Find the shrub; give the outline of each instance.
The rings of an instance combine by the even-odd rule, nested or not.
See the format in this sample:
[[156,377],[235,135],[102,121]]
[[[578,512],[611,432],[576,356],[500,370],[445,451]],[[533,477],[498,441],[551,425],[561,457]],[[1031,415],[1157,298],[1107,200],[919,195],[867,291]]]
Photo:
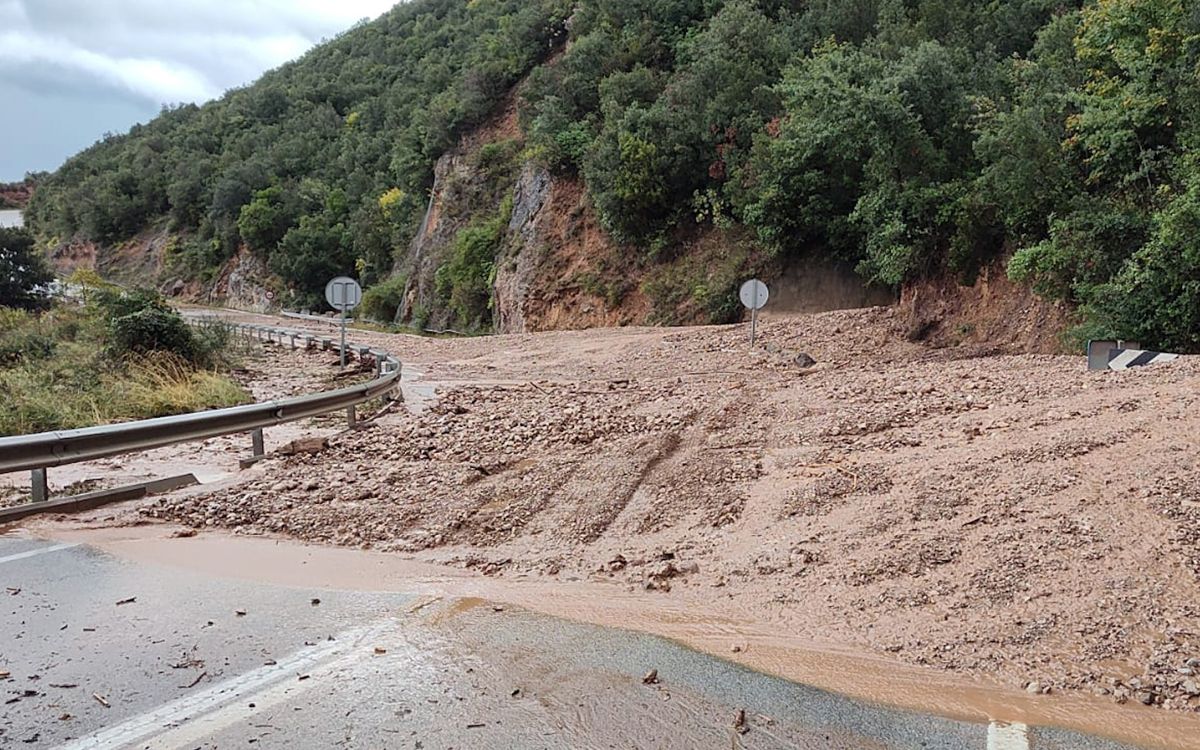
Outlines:
[[407,278],[398,274],[371,287],[364,292],[359,312],[360,317],[370,320],[389,323],[395,320],[399,308],[402,303],[407,283]]
[[115,287],[107,287],[97,290],[94,299],[95,304],[106,319],[115,319],[150,309],[168,312],[173,311],[159,292],[150,289],[140,288],[125,290]]
[[109,320],[109,349],[112,354],[119,356],[130,353],[144,354],[156,351],[169,352],[189,361],[195,361],[200,353],[193,333],[181,316],[172,311],[165,311],[153,308],[149,308]]
[[461,324],[479,329],[491,324],[491,294],[495,271],[495,260],[501,248],[513,204],[510,198],[503,204],[499,213],[490,219],[476,223],[460,231],[455,239],[449,260],[437,270],[435,281],[438,294],[447,302]]
[[54,279],[45,261],[35,249],[32,235],[22,229],[0,228],[0,306],[30,310],[43,309],[47,304],[47,297],[41,290]]

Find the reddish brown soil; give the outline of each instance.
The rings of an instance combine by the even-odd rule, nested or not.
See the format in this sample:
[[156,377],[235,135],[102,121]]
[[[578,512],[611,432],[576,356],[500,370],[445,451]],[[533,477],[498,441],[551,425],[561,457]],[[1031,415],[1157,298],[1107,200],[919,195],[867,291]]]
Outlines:
[[[759,347],[749,348],[744,327],[609,330],[451,340],[367,334],[443,385],[439,404],[421,415],[398,411],[364,431],[339,439],[327,454],[271,461],[260,480],[193,498],[164,500],[144,509],[148,517],[402,553],[499,577],[599,578],[654,592],[665,601],[702,602],[711,613],[951,672],[986,677],[1023,690],[1090,692],[1182,710],[1200,711],[1200,552],[1200,486],[1196,479],[1200,362],[1189,359],[1128,373],[1088,373],[1080,356],[984,356],[991,348],[968,345],[933,350],[894,335],[906,322],[896,309],[870,310],[764,320]],[[820,363],[802,370],[792,360],[802,350]]]

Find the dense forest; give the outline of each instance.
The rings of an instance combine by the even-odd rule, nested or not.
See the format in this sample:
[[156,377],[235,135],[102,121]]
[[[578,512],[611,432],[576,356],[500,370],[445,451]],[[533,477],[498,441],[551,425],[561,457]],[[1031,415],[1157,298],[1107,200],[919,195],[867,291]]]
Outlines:
[[[355,272],[368,286],[385,282],[416,232],[427,204],[433,163],[518,85],[524,159],[582,178],[604,228],[649,265],[669,256],[681,235],[711,226],[744,228],[748,239],[782,260],[817,251],[853,264],[864,277],[894,286],[949,273],[968,283],[984,265],[1006,261],[1010,276],[1079,307],[1084,335],[1115,335],[1166,348],[1200,350],[1200,5],[1186,0],[414,0],[347,32],[249,86],[203,106],[168,107],[154,122],[103,140],[41,180],[26,218],[44,243],[79,238],[114,245],[155,224],[180,234],[171,261],[190,277],[208,277],[243,245],[264,258],[299,302],[310,301],[333,273]],[[494,241],[473,237],[472,261],[486,270]]]

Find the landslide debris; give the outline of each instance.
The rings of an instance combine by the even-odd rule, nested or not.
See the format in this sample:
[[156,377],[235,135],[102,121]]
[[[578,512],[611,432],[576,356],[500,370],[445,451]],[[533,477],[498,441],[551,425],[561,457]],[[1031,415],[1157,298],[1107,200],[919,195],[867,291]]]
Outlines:
[[[1200,428],[1200,364],[1191,360],[1125,373],[1089,373],[1079,356],[1007,355],[974,347],[929,348],[896,337],[892,311],[876,309],[764,321],[761,348],[750,349],[741,328],[604,331],[405,344],[410,362],[424,352],[460,375],[424,413],[390,413],[369,429],[339,436],[324,453],[271,458],[263,464],[265,477],[204,495],[156,500],[141,512],[194,527],[224,528],[403,553],[496,576],[537,575],[617,581],[634,590],[772,624],[793,635],[835,640],[934,668],[1001,678],[1022,691],[1033,682],[1041,693],[1077,690],[1181,710],[1200,711],[1200,494],[1194,438]],[[805,352],[822,367],[800,369],[797,353]]]

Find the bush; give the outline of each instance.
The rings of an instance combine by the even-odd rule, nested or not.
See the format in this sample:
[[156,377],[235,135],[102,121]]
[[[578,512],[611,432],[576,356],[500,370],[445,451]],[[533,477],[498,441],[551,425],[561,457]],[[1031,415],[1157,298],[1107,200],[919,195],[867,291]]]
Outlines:
[[55,339],[47,333],[39,318],[19,310],[7,308],[0,308],[0,367],[11,367],[25,361],[46,359],[52,356],[56,347]]
[[125,290],[116,287],[107,287],[97,290],[94,299],[94,303],[106,319],[110,320],[127,316],[150,309],[166,312],[174,312],[160,293],[150,289],[140,288]]
[[243,403],[249,398],[237,384],[209,368],[225,361],[233,335],[230,326],[218,325],[193,330],[154,293],[144,291],[120,292],[108,289],[97,295],[103,299],[83,307],[63,303],[37,315],[0,307],[0,393],[4,394],[5,409],[0,409],[0,434],[14,434],[89,426],[122,419],[143,418]]
[[189,361],[196,361],[200,352],[191,329],[178,313],[152,308],[147,308],[131,314],[111,319],[109,323],[109,349],[112,354],[120,356],[130,353],[145,354],[158,351],[168,352]]
[[42,309],[47,306],[47,298],[41,289],[51,282],[54,278],[45,261],[35,249],[33,237],[23,229],[13,228],[0,228],[0,306],[30,310]]
[[405,276],[397,275],[371,287],[364,292],[359,312],[360,317],[370,320],[387,323],[393,322],[402,303],[407,281]]
[[500,250],[511,213],[512,203],[510,198],[505,201],[497,215],[485,221],[474,224],[460,231],[455,239],[449,260],[437,270],[435,279],[438,295],[447,302],[461,324],[468,327],[483,328],[491,325],[491,297],[496,258]]

